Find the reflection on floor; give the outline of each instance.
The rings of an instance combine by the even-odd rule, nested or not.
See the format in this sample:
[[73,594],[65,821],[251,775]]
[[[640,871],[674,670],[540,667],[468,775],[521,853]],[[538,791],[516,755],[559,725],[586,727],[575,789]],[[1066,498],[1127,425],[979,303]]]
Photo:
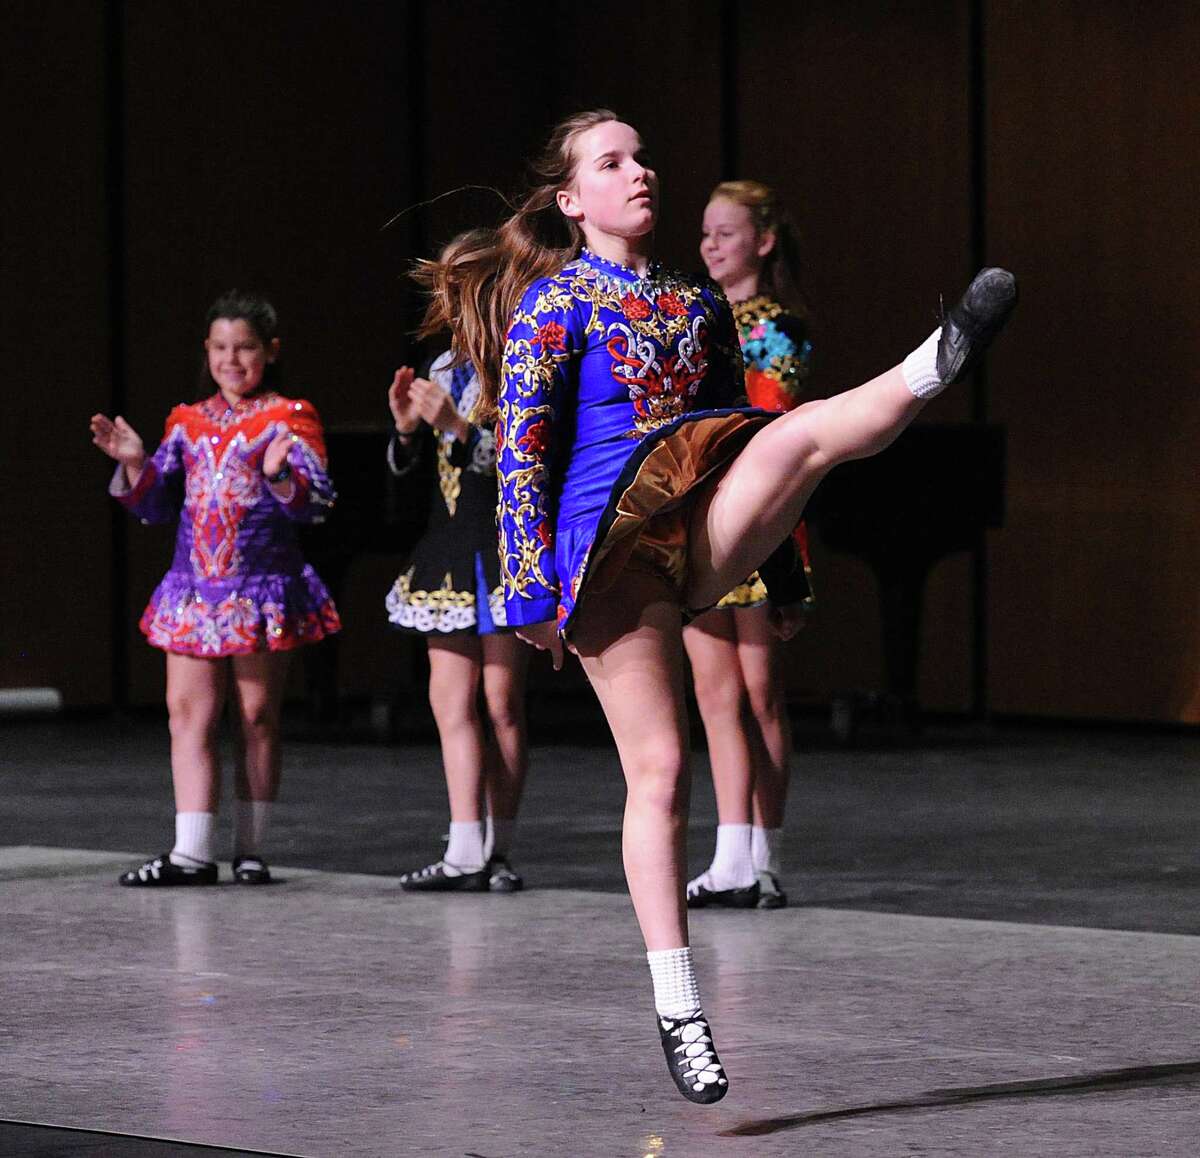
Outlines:
[[[620,783],[607,748],[538,750],[516,859],[532,887],[522,895],[404,895],[386,873],[435,856],[445,810],[433,750],[293,743],[276,833],[278,885],[258,889],[122,890],[116,872],[170,842],[164,738],[158,726],[58,723],[6,731],[0,861],[1,1118],[178,1140],[175,1146],[0,1125],[0,1154],[187,1155],[183,1142],[301,1155],[637,1156],[982,1154],[1193,1155],[1200,947],[1195,901],[1196,740],[1190,736],[1048,733],[936,738],[920,749],[853,753],[809,743],[798,760],[787,886],[798,903],[780,912],[700,912],[692,922],[705,1000],[734,1085],[715,1108],[689,1106],[670,1087],[653,1028],[647,971],[617,863]],[[701,867],[711,840],[711,791],[698,776],[692,862]]]

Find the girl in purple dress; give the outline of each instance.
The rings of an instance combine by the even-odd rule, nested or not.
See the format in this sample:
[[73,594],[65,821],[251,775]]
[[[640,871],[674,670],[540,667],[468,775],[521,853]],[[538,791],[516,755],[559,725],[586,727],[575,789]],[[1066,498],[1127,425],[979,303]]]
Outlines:
[[[799,595],[792,532],[815,485],[838,463],[875,453],[893,440],[940,390],[962,376],[998,331],[1015,302],[1015,281],[1005,270],[984,270],[936,331],[900,363],[857,388],[779,414],[738,406],[744,369],[729,305],[715,285],[664,270],[651,260],[659,182],[637,132],[606,109],[578,115],[560,124],[532,168],[538,182],[493,236],[426,271],[434,295],[427,324],[453,328],[455,350],[472,361],[481,383],[481,410],[498,414],[501,566],[508,624],[561,665],[564,646],[577,653],[611,727],[627,784],[623,852],[629,889],[648,953],[660,1041],[676,1088],[692,1102],[713,1103],[729,1088],[702,1006],[688,940],[685,879],[689,770],[681,636],[684,618],[712,606],[757,568],[777,605]],[[790,564],[776,556],[792,547]]]
[[150,644],[165,651],[177,836],[172,849],[121,875],[121,885],[140,887],[215,884],[219,878],[214,856],[214,827],[220,792],[218,725],[227,698],[236,706],[238,719],[233,880],[242,884],[265,884],[271,879],[262,849],[280,778],[280,711],[290,651],[341,629],[328,589],[299,553],[296,525],[321,520],[333,502],[320,421],[312,405],[277,394],[279,344],[276,312],[267,301],[232,291],[216,301],[208,313],[202,388],[216,392],[197,403],[172,409],[160,447],[148,458],[140,437],[122,417],[92,416],[93,443],[117,462],[109,493],[144,524],[179,520],[173,561],[139,622]]

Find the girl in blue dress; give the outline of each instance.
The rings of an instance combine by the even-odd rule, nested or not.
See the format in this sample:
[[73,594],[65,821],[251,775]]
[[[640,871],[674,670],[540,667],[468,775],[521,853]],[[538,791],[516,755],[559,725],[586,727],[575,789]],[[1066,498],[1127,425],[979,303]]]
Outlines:
[[533,168],[537,182],[499,230],[424,268],[432,297],[426,327],[453,329],[456,356],[472,362],[481,380],[481,411],[497,417],[501,565],[507,622],[560,666],[565,647],[578,654],[612,729],[627,785],[622,852],[629,889],[648,953],[659,1034],[673,1080],[686,1099],[706,1103],[723,1098],[729,1086],[702,1008],[688,941],[685,857],[689,779],[682,634],[684,618],[707,608],[758,568],[777,607],[796,601],[806,588],[791,534],[814,487],[838,463],[877,452],[893,440],[944,386],[960,378],[1001,326],[1015,301],[1015,282],[1004,270],[983,271],[939,328],[901,363],[859,387],[781,415],[742,406],[742,358],[730,309],[716,285],[665,270],[652,260],[652,236],[658,210],[658,180],[637,131],[606,109],[575,116],[559,125]]

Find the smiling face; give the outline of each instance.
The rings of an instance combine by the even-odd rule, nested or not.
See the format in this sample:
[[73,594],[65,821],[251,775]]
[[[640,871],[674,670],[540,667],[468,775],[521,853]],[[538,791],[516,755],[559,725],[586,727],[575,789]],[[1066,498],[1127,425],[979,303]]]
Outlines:
[[654,230],[658,209],[658,178],[650,164],[640,137],[632,127],[620,121],[606,121],[579,134],[571,145],[576,164],[571,185],[557,193],[559,209],[579,225],[594,248],[593,238],[606,236],[631,241],[645,237]]
[[763,260],[776,243],[772,232],[758,233],[750,208],[724,197],[719,197],[709,202],[704,212],[700,252],[711,277],[729,293],[730,287],[741,286],[750,281],[756,282],[763,265]]
[[261,385],[267,365],[275,361],[279,348],[278,338],[265,345],[246,319],[217,318],[212,322],[205,344],[209,371],[225,400],[231,404],[254,393]]

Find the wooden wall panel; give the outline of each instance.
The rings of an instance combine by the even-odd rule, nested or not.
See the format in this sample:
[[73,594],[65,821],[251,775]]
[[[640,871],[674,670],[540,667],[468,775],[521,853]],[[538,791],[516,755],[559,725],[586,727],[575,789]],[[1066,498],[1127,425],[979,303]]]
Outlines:
[[[286,391],[311,398],[328,425],[386,423],[385,385],[407,350],[401,272],[410,252],[404,227],[381,232],[382,224],[411,198],[408,98],[406,5],[358,5],[349,12],[326,4],[195,3],[127,6],[129,415],[148,442],[158,437],[170,406],[193,396],[205,310],[218,293],[232,286],[256,288],[270,296],[281,312]],[[131,536],[130,624],[167,562],[170,535],[137,532]],[[131,648],[134,701],[160,698],[162,661],[136,636]],[[382,591],[371,605],[346,607],[345,651],[370,646],[382,627]]]
[[[938,322],[939,293],[956,293],[970,273],[969,131],[966,7],[950,1],[890,5],[752,0],[738,5],[738,175],[765,181],[777,188],[800,224],[808,266],[806,277],[816,321],[814,391],[833,395],[897,362]],[[792,650],[793,692],[825,700],[832,691],[883,687],[876,588],[863,563],[821,551],[818,557],[818,613]],[[969,570],[960,558],[940,567],[928,592],[920,695],[928,707],[962,709],[970,706],[970,625]],[[963,389],[940,400],[929,414],[938,421],[955,421],[969,415],[968,394]]]
[[994,361],[995,411],[1010,428],[1010,526],[993,558],[991,679],[995,708],[1010,712],[1115,719],[1200,721],[1200,622],[1196,578],[1200,569],[1199,396],[1195,388],[1195,318],[1200,302],[1200,243],[1194,203],[1200,175],[1194,139],[1200,108],[1196,86],[1185,83],[1200,51],[1200,10],[1185,4],[1076,3],[996,3],[988,5],[989,225],[994,250],[1024,276],[1022,309]]
[[3,113],[6,165],[3,198],[5,381],[0,437],[6,505],[0,555],[0,687],[51,686],[60,688],[71,707],[109,702],[111,650],[110,521],[106,460],[90,445],[87,416],[108,405],[108,302],[106,233],[104,7],[82,1],[50,5],[20,1],[6,6]]

